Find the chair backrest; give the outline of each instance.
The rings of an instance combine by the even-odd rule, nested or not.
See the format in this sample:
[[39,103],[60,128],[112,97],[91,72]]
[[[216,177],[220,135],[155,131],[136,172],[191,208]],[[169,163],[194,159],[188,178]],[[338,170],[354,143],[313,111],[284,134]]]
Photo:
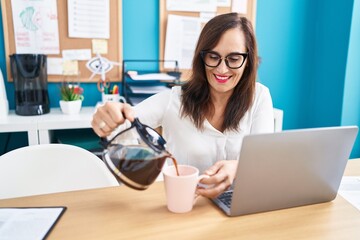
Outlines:
[[60,144],[45,144],[41,145],[35,145],[19,148],[0,156],[0,199],[51,193],[114,186],[119,186],[118,182],[105,165],[97,156],[86,150],[72,145]]
[[277,132],[278,132],[282,131],[283,125],[283,110],[275,108],[273,109],[274,111],[274,131]]

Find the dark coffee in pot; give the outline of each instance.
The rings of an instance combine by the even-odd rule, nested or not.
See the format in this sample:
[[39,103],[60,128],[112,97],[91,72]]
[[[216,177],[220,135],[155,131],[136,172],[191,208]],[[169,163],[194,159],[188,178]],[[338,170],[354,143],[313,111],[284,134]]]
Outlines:
[[[156,179],[160,173],[165,162],[167,158],[171,158],[177,168],[176,160],[169,154],[155,154],[151,149],[137,145],[132,146],[128,146],[125,148],[111,149],[108,155],[105,155],[105,162],[114,175],[122,182],[126,185],[132,188],[139,190],[144,190],[148,188]],[[108,163],[110,159],[111,163]]]

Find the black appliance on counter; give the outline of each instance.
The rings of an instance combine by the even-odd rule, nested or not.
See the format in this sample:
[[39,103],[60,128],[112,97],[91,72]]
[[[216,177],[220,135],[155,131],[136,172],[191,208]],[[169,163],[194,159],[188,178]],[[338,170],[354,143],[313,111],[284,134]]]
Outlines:
[[46,114],[50,112],[50,107],[48,91],[47,72],[47,56],[42,54],[12,54],[10,58],[11,71],[14,83],[15,91],[15,102],[16,106],[15,111],[16,114],[25,116]]

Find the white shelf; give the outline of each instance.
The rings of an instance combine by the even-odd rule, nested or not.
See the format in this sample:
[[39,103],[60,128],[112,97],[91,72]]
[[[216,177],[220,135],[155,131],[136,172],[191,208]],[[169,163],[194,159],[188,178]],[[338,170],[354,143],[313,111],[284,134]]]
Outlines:
[[50,130],[72,129],[91,128],[91,122],[95,107],[82,107],[82,108],[79,114],[69,115],[63,114],[59,108],[52,108],[49,113],[43,115],[31,116],[24,116],[16,115],[14,111],[10,111],[8,116],[0,120],[0,132],[27,132],[29,145],[43,144],[50,143]]
[[0,119],[0,131],[1,133],[12,132],[27,132],[28,136],[28,144],[31,145],[35,145],[39,143],[37,128],[37,116],[22,116],[16,115],[14,111],[9,111],[9,115],[5,117]]

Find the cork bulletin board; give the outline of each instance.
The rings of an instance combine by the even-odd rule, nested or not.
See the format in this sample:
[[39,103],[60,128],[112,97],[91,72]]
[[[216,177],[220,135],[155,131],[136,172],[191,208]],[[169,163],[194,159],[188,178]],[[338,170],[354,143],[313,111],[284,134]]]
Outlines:
[[[107,40],[107,54],[101,54],[101,56],[107,58],[109,61],[121,63],[122,61],[122,0],[109,0],[110,18],[110,36]],[[70,38],[68,35],[68,11],[67,0],[57,0],[57,11],[59,34],[59,38],[60,54],[47,54],[48,57],[62,58],[62,50],[92,49],[92,38]],[[12,81],[10,66],[10,60],[9,56],[16,53],[16,49],[14,33],[14,28],[11,4],[11,0],[1,0],[2,17],[4,33],[4,40],[6,59],[7,77],[8,81]],[[96,82],[100,79],[100,75],[97,75],[89,81],[89,79],[92,73],[86,66],[87,60],[82,61],[78,61],[79,77],[76,79],[81,82]],[[121,66],[114,65],[110,71],[105,74],[108,81],[119,81],[121,78]],[[64,80],[64,75],[48,75],[48,82],[59,82]],[[91,57],[97,56],[91,50]]]
[[[166,0],[160,0],[160,17],[159,21],[160,25],[160,38],[159,36],[160,43],[159,47],[160,51],[160,58],[165,60],[165,49],[166,35],[167,23],[168,15],[170,14],[184,16],[196,17],[200,17],[200,12],[196,12],[174,11],[168,11],[166,7]],[[242,14],[246,17],[251,20],[251,21],[255,29],[256,11],[256,0],[231,0],[230,7],[217,7],[216,15],[232,12],[232,7],[233,1],[247,1],[247,7],[246,14]],[[187,80],[191,73],[190,69],[180,69],[181,73],[182,73],[181,78],[183,80]],[[160,67],[161,71],[168,71],[172,69],[166,69],[163,64]]]

